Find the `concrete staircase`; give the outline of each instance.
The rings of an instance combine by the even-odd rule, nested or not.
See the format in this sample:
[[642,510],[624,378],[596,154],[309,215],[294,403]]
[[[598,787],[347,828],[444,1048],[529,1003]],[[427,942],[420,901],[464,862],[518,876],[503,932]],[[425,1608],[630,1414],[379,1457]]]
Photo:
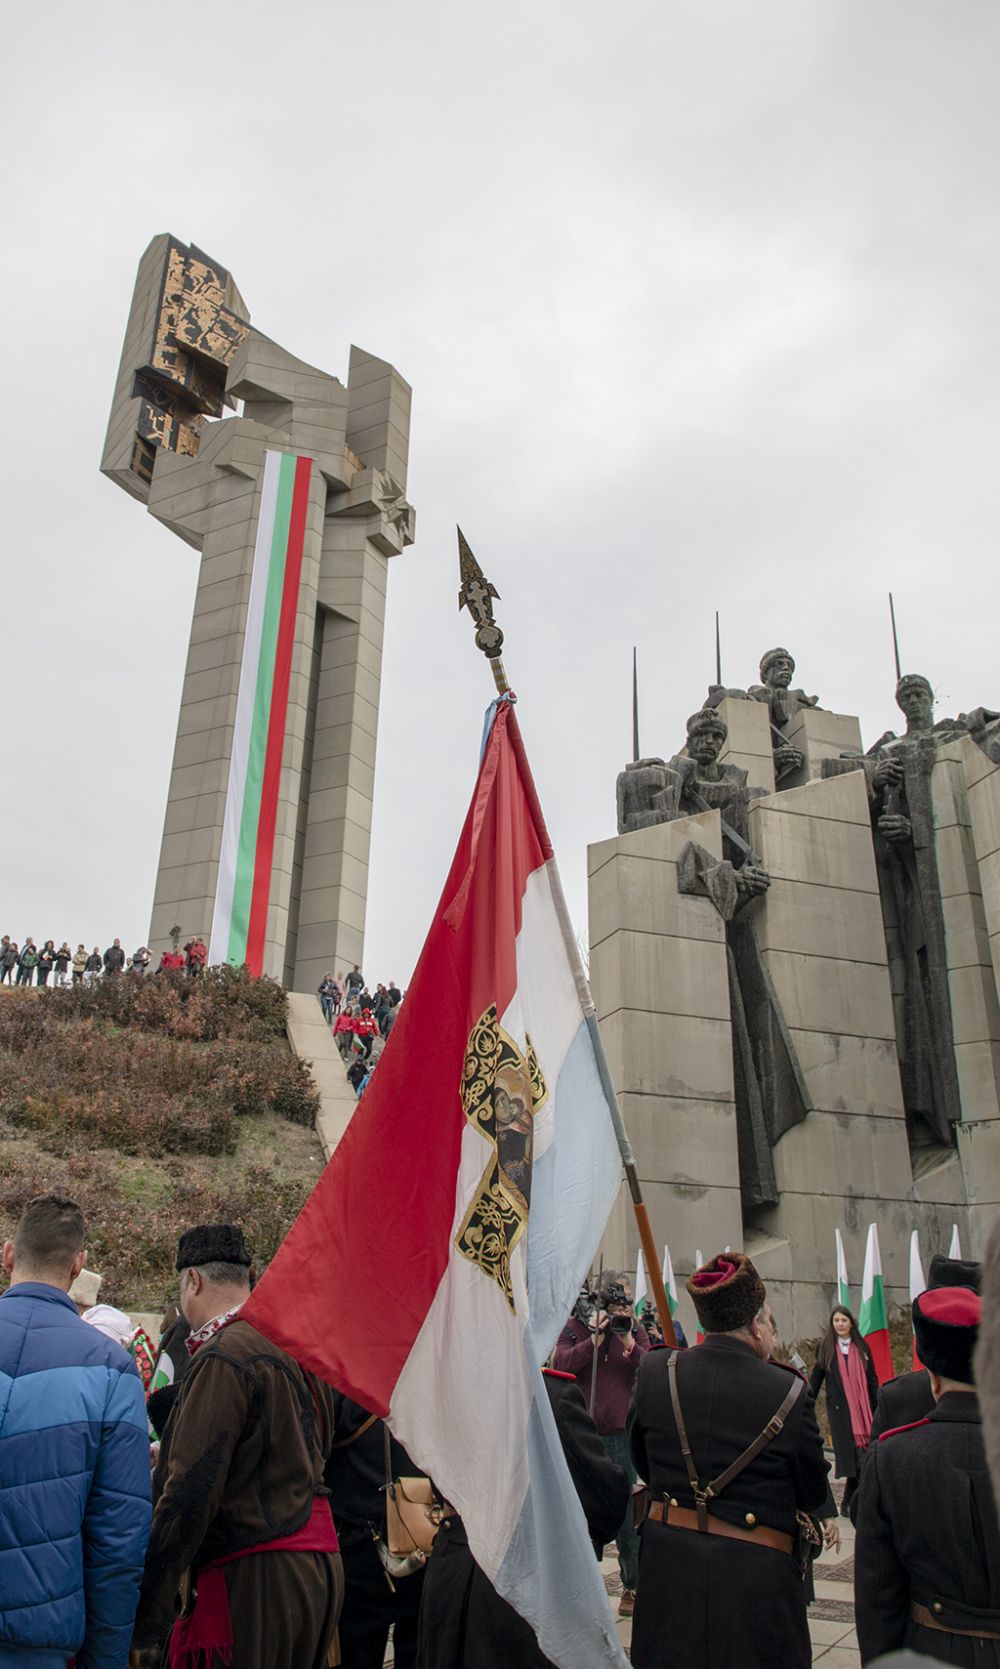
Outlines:
[[325,1158],[329,1158],[339,1142],[357,1106],[355,1094],[345,1075],[344,1064],[329,1027],[323,1017],[318,997],[311,993],[297,993],[289,991],[287,1031],[292,1048],[309,1066],[321,1099],[316,1125]]

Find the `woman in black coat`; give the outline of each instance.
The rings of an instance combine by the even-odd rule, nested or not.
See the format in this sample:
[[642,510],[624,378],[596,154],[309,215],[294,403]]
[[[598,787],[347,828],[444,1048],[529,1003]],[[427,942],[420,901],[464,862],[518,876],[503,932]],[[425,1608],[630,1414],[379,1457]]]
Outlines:
[[[878,1391],[878,1381],[868,1344],[858,1332],[853,1315],[846,1307],[838,1306],[832,1312],[830,1324],[820,1343],[810,1381],[814,1400],[825,1381],[827,1400],[827,1410],[835,1458],[835,1475],[847,1479],[841,1510],[842,1515],[847,1515],[849,1503],[857,1488],[860,1472],[861,1454],[866,1445]],[[867,1406],[860,1411],[865,1432],[863,1443],[857,1437],[848,1394],[848,1382],[851,1372],[850,1355],[857,1351],[854,1385],[860,1385],[860,1393]]]

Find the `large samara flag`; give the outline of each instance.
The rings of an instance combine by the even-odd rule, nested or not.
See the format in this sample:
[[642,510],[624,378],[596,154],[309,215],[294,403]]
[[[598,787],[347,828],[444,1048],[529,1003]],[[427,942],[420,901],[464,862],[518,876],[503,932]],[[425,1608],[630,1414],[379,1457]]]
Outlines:
[[245,1307],[245,1318],[308,1367],[381,1415],[463,1518],[475,1559],[500,1593],[533,1625],[543,1652],[562,1669],[625,1664],[585,1521],[565,1463],[540,1370],[577,1298],[620,1183],[621,1160],[586,1018],[587,992],[513,709],[507,698],[495,704],[472,804],[416,971],[385,1051],[351,1123],[297,1221]]

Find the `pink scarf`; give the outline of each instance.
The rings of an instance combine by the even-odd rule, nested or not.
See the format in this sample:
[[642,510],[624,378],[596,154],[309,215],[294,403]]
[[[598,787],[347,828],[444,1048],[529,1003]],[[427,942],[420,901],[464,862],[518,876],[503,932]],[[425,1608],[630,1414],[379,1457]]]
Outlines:
[[841,1379],[849,1406],[852,1434],[856,1446],[860,1449],[868,1446],[873,1416],[869,1395],[864,1362],[857,1344],[851,1340],[848,1352],[843,1354],[838,1343],[836,1350]]

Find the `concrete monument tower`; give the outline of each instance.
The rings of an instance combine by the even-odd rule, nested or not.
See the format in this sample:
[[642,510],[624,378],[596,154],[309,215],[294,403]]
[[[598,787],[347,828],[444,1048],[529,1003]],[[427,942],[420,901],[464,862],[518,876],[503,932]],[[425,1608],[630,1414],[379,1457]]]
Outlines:
[[[786,1340],[818,1333],[834,1296],[834,1229],[842,1229],[854,1282],[860,1282],[866,1226],[878,1222],[887,1286],[895,1302],[906,1301],[909,1231],[920,1229],[925,1255],[946,1250],[957,1222],[966,1255],[979,1256],[1000,1201],[1000,725],[990,709],[934,723],[932,688],[923,676],[902,677],[895,696],[907,722],[904,735],[885,734],[863,753],[858,719],[828,711],[791,684],[795,664],[785,650],[771,650],[761,662],[762,683],[741,691],[712,686],[706,705],[689,719],[686,746],[670,759],[638,758],[618,777],[618,835],[589,848],[591,984],[650,1209],[680,1272],[688,1273],[696,1252],[744,1245],[762,1269]],[[610,1264],[635,1267],[634,1234],[624,1208],[612,1217],[605,1249]]]
[[362,955],[388,559],[414,540],[414,514],[405,497],[411,390],[390,364],[352,347],[347,385],[294,357],[251,325],[246,305],[229,273],[210,257],[166,234],[154,238],[140,261],[101,465],[102,470],[202,554],[149,939],[154,954],[167,945],[173,927],[209,940],[211,961],[244,962],[297,990],[314,989],[326,969],[353,965]]

